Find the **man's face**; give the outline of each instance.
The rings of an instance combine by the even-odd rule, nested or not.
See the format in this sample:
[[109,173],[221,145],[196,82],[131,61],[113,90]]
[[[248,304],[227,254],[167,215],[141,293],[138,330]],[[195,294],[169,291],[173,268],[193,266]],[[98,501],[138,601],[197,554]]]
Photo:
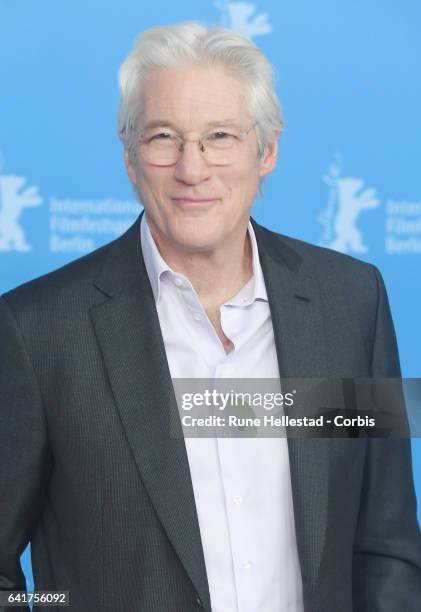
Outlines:
[[[258,147],[255,129],[251,129],[241,142],[235,159],[228,165],[213,165],[209,163],[196,142],[187,142],[177,162],[172,165],[160,166],[150,163],[142,157],[138,143],[136,159],[131,160],[126,150],[125,159],[129,177],[135,186],[144,205],[149,225],[158,244],[185,253],[214,251],[220,249],[240,232],[244,235],[253,201],[259,186],[259,179],[275,168],[277,149],[276,141],[268,148],[262,158],[258,158]],[[165,126],[187,139],[197,139],[210,130],[229,130],[231,125],[236,134],[248,130],[254,122],[247,109],[245,84],[220,68],[203,68],[194,66],[154,71],[144,82],[137,127],[140,133],[152,123],[160,122],[159,132],[165,132]]]

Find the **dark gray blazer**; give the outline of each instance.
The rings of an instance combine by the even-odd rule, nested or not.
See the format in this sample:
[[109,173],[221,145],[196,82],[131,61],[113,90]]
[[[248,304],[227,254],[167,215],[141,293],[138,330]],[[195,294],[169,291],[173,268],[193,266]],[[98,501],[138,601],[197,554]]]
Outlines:
[[[169,420],[178,414],[154,300],[141,253],[138,220],[121,238],[65,267],[0,296],[0,589],[25,589],[19,557],[30,540],[36,589],[70,590],[71,609],[80,612],[185,612],[211,608],[204,560],[184,440],[169,436]],[[307,612],[419,612],[421,608],[421,546],[411,469],[410,446],[406,439],[288,439],[297,539]],[[278,235],[254,224],[270,305],[281,377],[399,377],[397,350],[386,293],[377,269],[341,254]]]

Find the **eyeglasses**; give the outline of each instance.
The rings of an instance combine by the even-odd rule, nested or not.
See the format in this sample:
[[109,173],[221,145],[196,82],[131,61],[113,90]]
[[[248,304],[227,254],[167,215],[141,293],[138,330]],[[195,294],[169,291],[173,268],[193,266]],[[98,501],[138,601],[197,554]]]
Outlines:
[[198,143],[199,149],[204,155],[206,162],[213,165],[228,165],[235,162],[244,139],[257,124],[255,123],[246,130],[241,132],[232,127],[227,130],[213,130],[204,134],[198,139],[185,139],[171,129],[152,128],[141,134],[139,141],[140,153],[143,160],[153,165],[162,166],[170,166],[175,164],[180,158],[184,150],[184,146],[186,142]]

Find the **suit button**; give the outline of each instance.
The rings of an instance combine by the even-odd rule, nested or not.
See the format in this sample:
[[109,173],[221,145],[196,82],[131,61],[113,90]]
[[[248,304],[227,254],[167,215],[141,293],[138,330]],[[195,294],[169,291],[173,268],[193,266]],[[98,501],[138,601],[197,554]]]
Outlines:
[[203,604],[199,596],[197,596],[196,599],[196,603],[198,607],[203,608]]

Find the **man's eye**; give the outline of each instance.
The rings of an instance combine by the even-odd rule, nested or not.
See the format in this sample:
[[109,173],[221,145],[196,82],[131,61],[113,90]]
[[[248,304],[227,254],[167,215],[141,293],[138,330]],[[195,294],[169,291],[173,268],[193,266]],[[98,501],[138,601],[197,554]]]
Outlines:
[[211,139],[217,140],[218,139],[226,139],[231,137],[232,139],[233,135],[226,132],[221,131],[217,131],[212,133],[208,136]]
[[157,134],[156,134],[151,137],[150,140],[167,139],[175,138],[174,137],[174,135],[166,132],[162,132]]

